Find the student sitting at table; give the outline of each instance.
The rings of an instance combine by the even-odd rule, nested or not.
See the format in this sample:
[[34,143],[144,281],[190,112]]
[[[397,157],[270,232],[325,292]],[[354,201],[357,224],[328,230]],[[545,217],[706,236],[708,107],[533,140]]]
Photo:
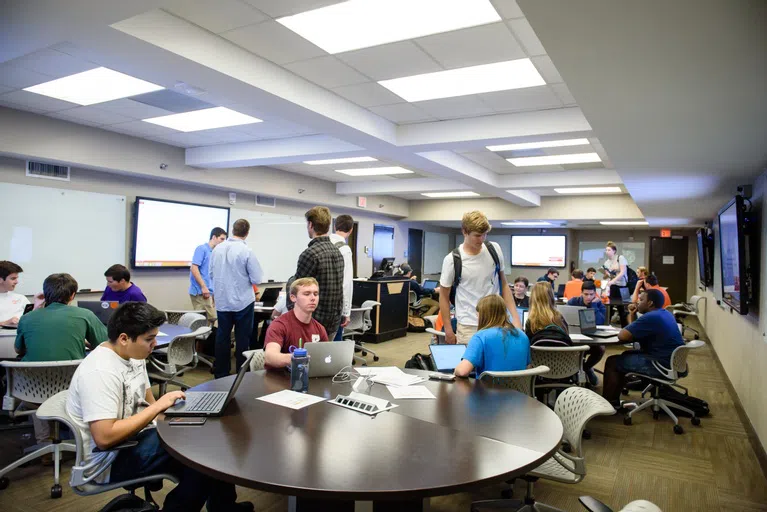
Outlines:
[[10,261],[4,260],[0,262],[0,326],[9,327],[16,327],[23,314],[26,305],[29,304],[29,300],[24,295],[14,292],[19,280],[19,274],[24,271],[20,266]]
[[485,371],[512,371],[526,369],[530,363],[530,346],[528,338],[524,332],[514,327],[510,321],[505,302],[499,295],[489,295],[482,298],[477,305],[478,319],[478,332],[472,336],[463,355],[463,359],[454,370],[454,374],[459,377],[467,377],[474,370],[478,376]]
[[527,290],[529,285],[529,282],[527,278],[522,276],[518,276],[514,281],[512,292],[513,298],[515,302],[516,307],[521,308],[529,308],[529,298],[527,294]]
[[[236,492],[234,484],[222,482],[202,474],[172,457],[161,445],[156,428],[147,428],[167,409],[186,395],[181,391],[172,391],[155,400],[146,370],[146,360],[153,352],[159,327],[166,321],[166,314],[146,303],[131,302],[120,306],[111,317],[108,326],[108,342],[101,344],[79,365],[71,381],[66,409],[85,442],[85,464],[95,463],[109,456],[109,449],[129,440],[136,441],[137,445],[121,449],[108,469],[97,478],[98,482],[121,481],[163,473],[171,474],[179,478],[179,484],[168,493],[164,501],[162,511],[199,511],[207,503],[207,511],[250,511],[255,509],[250,502],[236,503]],[[92,453],[97,446],[102,452]]]
[[544,282],[550,284],[553,292],[555,288],[555,282],[557,278],[558,280],[559,275],[559,271],[553,267],[548,269],[546,274],[538,278],[536,282]]
[[595,317],[597,325],[601,325],[605,324],[606,312],[606,307],[597,296],[596,287],[593,282],[584,282],[582,286],[580,295],[572,298],[568,300],[567,305],[574,306],[584,307],[593,309],[595,313]]
[[584,274],[582,270],[576,268],[571,275],[571,280],[566,283],[565,288],[564,295],[565,299],[569,299],[577,297],[581,294],[581,290],[583,283]]
[[533,346],[541,339],[556,340],[568,345],[572,343],[569,336],[569,328],[563,316],[556,308],[554,295],[551,286],[546,282],[538,281],[533,287],[530,298],[530,307],[527,322],[524,327],[525,332]]
[[400,269],[403,274],[403,277],[410,279],[409,285],[411,291],[415,292],[417,298],[420,302],[422,311],[418,314],[422,318],[433,315],[439,310],[439,302],[428,296],[417,280],[417,276],[413,275],[412,267],[407,263],[400,264]]
[[664,307],[670,305],[671,303],[670,297],[665,289],[659,286],[659,284],[657,276],[653,274],[648,274],[644,281],[644,289],[647,290],[655,289],[661,292],[664,298]]
[[631,302],[635,303],[638,301],[638,297],[641,292],[645,290],[646,285],[645,280],[649,274],[647,267],[643,266],[639,266],[636,270],[638,280],[631,298]]
[[281,315],[271,322],[266,334],[265,345],[265,369],[275,369],[288,367],[291,363],[292,355],[290,351],[291,346],[298,348],[303,344],[311,342],[328,341],[328,336],[324,327],[316,320],[311,317],[319,302],[319,288],[317,280],[310,277],[294,280],[290,287],[290,300],[295,304],[293,309]]
[[130,281],[131,275],[129,270],[124,265],[116,264],[109,267],[104,274],[107,284],[107,289],[105,289],[101,298],[102,301],[115,301],[120,303],[129,302],[147,302],[147,298],[140,289],[140,288]]
[[[623,388],[626,374],[634,372],[656,377],[662,377],[661,373],[654,367],[654,362],[666,368],[670,368],[670,359],[673,351],[684,343],[673,314],[663,309],[665,303],[663,295],[658,289],[650,289],[640,293],[638,304],[629,305],[630,324],[619,332],[618,339],[623,343],[639,342],[640,350],[627,350],[620,354],[608,357],[605,363],[603,397],[616,407],[620,407],[620,393]],[[637,318],[636,312],[642,313],[641,317]]]
[[590,282],[594,283],[597,272],[597,270],[593,267],[589,267],[587,270],[583,279],[584,283],[586,282]]

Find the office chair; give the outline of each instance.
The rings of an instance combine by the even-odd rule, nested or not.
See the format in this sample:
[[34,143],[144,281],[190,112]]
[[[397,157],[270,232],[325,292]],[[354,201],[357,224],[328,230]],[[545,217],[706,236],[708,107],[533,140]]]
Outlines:
[[160,490],[163,478],[177,484],[179,482],[173,475],[165,474],[160,474],[118,482],[99,483],[95,481],[113,462],[117,456],[120,449],[124,449],[137,445],[136,441],[127,441],[109,450],[106,457],[100,461],[95,461],[85,464],[85,443],[74,421],[67,412],[66,405],[69,391],[65,390],[58,393],[46,400],[37,410],[38,418],[56,422],[54,426],[58,430],[59,424],[63,424],[72,432],[76,448],[76,460],[72,469],[69,483],[73,491],[80,496],[89,496],[121,488],[125,488],[131,492],[123,501],[137,503],[142,501],[135,496],[135,491],[140,487],[144,487],[146,501],[159,508],[151,495],[151,491]]
[[[583,345],[541,346],[540,343],[548,343],[557,344],[562,343],[555,340],[539,340],[535,345],[531,346],[531,364],[535,367],[543,365],[549,367],[549,372],[540,376],[541,378],[535,386],[536,390],[546,390],[546,396],[553,390],[565,389],[586,381],[583,372],[583,362],[584,354],[590,347]],[[560,382],[561,379],[568,379],[575,376],[575,383]]]
[[[177,324],[181,326],[186,327],[193,331],[209,325],[206,315],[191,311],[183,314],[178,320]],[[213,362],[205,356],[197,352],[198,362],[202,363],[211,368],[213,368]],[[205,340],[210,335],[209,333],[197,338],[201,341]]]
[[691,423],[696,426],[700,425],[700,420],[693,411],[688,408],[660,398],[659,394],[662,388],[681,388],[687,393],[687,388],[677,384],[680,374],[687,371],[687,360],[690,350],[702,347],[706,344],[699,340],[694,340],[684,345],[676,348],[673,352],[671,358],[671,369],[666,368],[656,362],[652,364],[664,377],[658,377],[637,373],[627,373],[626,378],[636,378],[646,386],[641,396],[650,393],[651,398],[639,401],[636,408],[628,412],[624,420],[624,425],[631,425],[633,415],[646,408],[653,408],[653,419],[658,419],[661,409],[674,421],[674,433],[681,435],[684,431],[678,420],[677,416],[670,410],[673,408],[685,412],[691,416]]
[[351,308],[350,322],[344,329],[342,337],[345,339],[350,338],[355,341],[355,350],[360,350],[363,357],[355,355],[352,364],[358,361],[364,366],[368,363],[364,358],[368,353],[373,354],[373,361],[378,361],[379,357],[376,353],[369,349],[360,341],[358,342],[354,337],[360,337],[372,327],[371,312],[374,307],[382,305],[376,301],[369,300],[364,302],[360,308]]
[[[660,508],[648,501],[642,500],[637,500],[629,503],[618,512],[662,512]],[[600,501],[590,496],[583,496],[578,499],[587,511],[592,512],[613,512],[613,510]]]
[[535,384],[536,376],[545,374],[551,370],[548,366],[543,365],[533,368],[515,371],[484,371],[478,378],[479,381],[487,382],[493,387],[507,388],[516,390],[531,397],[535,397]]
[[[71,379],[82,360],[39,362],[24,362],[8,361],[0,362],[0,366],[6,367],[7,391],[3,399],[3,410],[8,411],[10,417],[14,418],[36,414],[38,419],[42,419],[38,410],[32,409],[25,410],[21,408],[23,402],[36,405],[40,405],[60,391],[68,389]],[[75,452],[75,447],[70,443],[61,441],[57,425],[54,425],[51,442],[43,443],[32,447],[33,451],[0,470],[0,489],[6,489],[10,482],[5,475],[22,465],[52,452],[54,464],[54,484],[51,488],[51,498],[61,498],[62,491],[59,480],[61,457],[63,451]]]
[[181,325],[179,321],[186,314],[193,313],[205,317],[206,312],[202,310],[165,310],[166,317],[168,323],[177,325]]
[[[196,351],[196,342],[198,337],[206,335],[211,331],[211,327],[203,326],[189,334],[173,338],[166,349],[158,349],[147,360],[147,372],[151,380],[159,383],[159,396],[165,395],[168,383],[173,384],[185,389],[189,387],[184,383],[175,379],[187,371],[197,367],[198,357]],[[156,357],[158,354],[167,356],[167,362],[163,362]]]
[[694,295],[690,299],[689,303],[681,303],[668,306],[666,309],[672,312],[676,321],[682,326],[682,331],[683,337],[686,331],[691,331],[695,340],[699,339],[700,333],[697,329],[687,326],[685,320],[688,318],[701,318],[701,303],[706,303],[706,297]]
[[576,484],[582,481],[586,474],[586,469],[581,440],[582,434],[588,421],[596,416],[614,414],[615,410],[603,397],[586,388],[572,387],[561,393],[556,402],[554,411],[562,422],[564,430],[563,440],[571,445],[575,454],[566,453],[560,448],[552,457],[523,477],[527,484],[527,492],[524,501],[510,499],[506,500],[488,500],[472,503],[471,512],[505,509],[521,512],[562,512],[555,508],[536,502],[533,493],[535,482],[541,478],[563,483]]
[[247,360],[252,354],[253,356],[250,360],[250,371],[257,371],[265,369],[265,349],[256,349],[254,350],[243,351],[243,357]]

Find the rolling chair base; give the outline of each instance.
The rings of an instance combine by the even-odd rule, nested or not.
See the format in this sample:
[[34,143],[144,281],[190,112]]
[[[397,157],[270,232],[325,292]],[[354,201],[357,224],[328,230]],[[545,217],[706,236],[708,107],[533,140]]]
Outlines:
[[51,442],[17,460],[0,470],[0,490],[7,488],[10,483],[9,479],[5,475],[13,470],[46,454],[53,454],[54,483],[51,489],[51,498],[55,499],[62,497],[62,488],[60,484],[60,469],[63,452],[69,452],[76,453],[76,445],[66,442]]
[[674,423],[673,431],[677,434],[681,434],[684,432],[683,428],[679,423],[678,417],[672,412],[671,408],[688,413],[691,417],[691,423],[696,426],[700,425],[700,420],[692,410],[661,398],[651,398],[638,403],[637,407],[627,413],[624,419],[624,425],[631,425],[632,421],[632,416],[643,409],[652,408],[653,414],[653,418],[657,420],[661,410],[667,414],[672,419]]

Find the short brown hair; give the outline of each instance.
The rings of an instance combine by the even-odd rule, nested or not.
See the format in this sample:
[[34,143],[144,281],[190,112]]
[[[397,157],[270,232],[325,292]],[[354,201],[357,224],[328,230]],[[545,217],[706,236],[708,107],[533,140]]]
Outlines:
[[[109,267],[104,274],[105,277],[110,277],[114,280],[118,282],[124,280],[129,282],[131,277],[130,271],[124,265],[116,264]],[[67,274],[59,274],[62,275],[69,275]],[[59,275],[58,273],[53,275]]]
[[241,237],[245,237],[249,234],[250,226],[249,222],[245,219],[239,219],[234,222],[232,229],[233,236]]
[[19,273],[23,272],[23,269],[19,265],[7,260],[2,260],[0,263],[0,279],[6,280],[10,274]]
[[78,282],[69,274],[65,273],[51,274],[44,280],[43,287],[43,292],[46,304],[47,305],[55,303],[68,304],[73,295],[77,292],[78,286]]
[[572,278],[577,279],[583,279],[584,275],[583,271],[580,269],[575,269],[572,273]]
[[352,216],[348,215],[339,215],[335,221],[335,231],[349,232],[353,229],[354,223]]
[[476,210],[463,214],[461,227],[463,232],[467,234],[474,232],[482,234],[488,233],[491,229],[491,226],[485,214]]
[[297,295],[298,291],[298,288],[308,286],[314,285],[319,288],[318,282],[315,278],[311,277],[306,277],[297,279],[292,282],[290,286],[289,295]]
[[314,231],[317,235],[324,235],[328,233],[331,222],[331,215],[329,210],[327,207],[315,206],[305,213],[305,217],[307,221],[312,223]]

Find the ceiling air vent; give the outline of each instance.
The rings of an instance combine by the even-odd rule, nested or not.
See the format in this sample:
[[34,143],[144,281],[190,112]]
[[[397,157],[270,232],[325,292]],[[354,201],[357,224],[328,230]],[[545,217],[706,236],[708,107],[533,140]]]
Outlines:
[[46,163],[30,161],[26,161],[26,176],[31,177],[66,181],[70,181],[70,167]]
[[276,198],[272,197],[256,195],[256,205],[264,207],[269,207],[273,208],[276,207]]

